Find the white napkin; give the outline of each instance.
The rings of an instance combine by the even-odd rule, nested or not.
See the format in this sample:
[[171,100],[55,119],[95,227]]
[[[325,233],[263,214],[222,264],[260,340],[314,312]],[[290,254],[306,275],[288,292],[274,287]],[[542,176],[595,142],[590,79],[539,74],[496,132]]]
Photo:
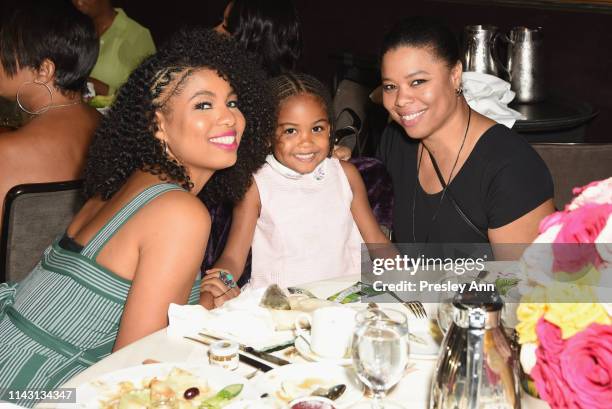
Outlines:
[[260,350],[287,343],[293,340],[293,331],[275,331],[275,323],[269,310],[258,306],[265,288],[254,290],[247,289],[237,297],[225,303],[222,307],[209,311],[199,305],[181,305],[171,304],[168,312],[169,324],[167,331],[168,336],[181,337],[187,335],[193,336],[202,331],[227,338]]
[[202,306],[200,305],[180,305],[171,303],[169,307],[168,314],[169,324],[167,328],[167,334],[169,337],[180,338],[184,336],[192,336],[196,335],[211,317],[211,313]]
[[465,98],[471,108],[483,115],[488,117],[509,128],[513,126],[516,120],[525,118],[521,113],[510,108],[506,105],[514,99],[515,93],[509,89],[511,84],[493,75],[475,72],[463,72],[462,77],[462,84]]

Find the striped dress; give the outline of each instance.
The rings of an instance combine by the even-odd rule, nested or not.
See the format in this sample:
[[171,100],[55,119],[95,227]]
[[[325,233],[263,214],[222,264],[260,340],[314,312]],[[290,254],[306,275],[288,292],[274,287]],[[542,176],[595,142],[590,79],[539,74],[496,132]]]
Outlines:
[[[41,260],[31,273],[21,283],[0,283],[0,401],[9,399],[8,390],[51,390],[111,353],[118,331],[123,309],[132,283],[96,263],[96,257],[104,246],[129,218],[143,206],[165,192],[183,189],[173,184],[163,183],[147,188],[121,209],[91,240],[79,253],[66,250],[59,246],[59,239],[46,249]],[[200,278],[197,278],[189,297],[189,304],[198,303]],[[30,400],[21,400],[13,403],[30,407],[37,402]]]

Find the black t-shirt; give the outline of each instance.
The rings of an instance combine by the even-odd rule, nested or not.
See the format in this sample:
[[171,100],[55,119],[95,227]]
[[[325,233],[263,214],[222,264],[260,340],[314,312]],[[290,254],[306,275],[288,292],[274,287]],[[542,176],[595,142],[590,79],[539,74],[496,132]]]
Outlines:
[[[462,217],[448,198],[450,194],[468,219],[486,236],[487,229],[501,227],[517,219],[553,197],[554,190],[551,176],[543,160],[523,138],[503,125],[494,125],[481,136],[464,164],[453,179],[446,192],[446,196],[440,204],[441,192],[432,195],[425,193],[418,182],[415,190],[418,141],[409,138],[398,124],[391,122],[384,131],[379,148],[378,155],[385,165],[393,181],[394,195],[393,225],[394,241],[400,243],[415,243],[413,236],[413,217],[416,242],[476,243],[487,242]],[[439,206],[436,220],[431,221]]]

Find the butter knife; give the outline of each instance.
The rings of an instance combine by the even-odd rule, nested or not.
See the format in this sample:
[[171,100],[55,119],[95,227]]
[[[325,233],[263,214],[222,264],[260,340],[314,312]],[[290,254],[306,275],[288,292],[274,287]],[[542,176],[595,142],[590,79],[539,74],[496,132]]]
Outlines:
[[[239,349],[244,352],[248,353],[261,359],[279,366],[287,365],[291,363],[284,359],[269,353],[255,350],[254,348],[239,343]],[[207,333],[200,332],[199,335],[207,337],[216,340],[223,340],[223,338]]]

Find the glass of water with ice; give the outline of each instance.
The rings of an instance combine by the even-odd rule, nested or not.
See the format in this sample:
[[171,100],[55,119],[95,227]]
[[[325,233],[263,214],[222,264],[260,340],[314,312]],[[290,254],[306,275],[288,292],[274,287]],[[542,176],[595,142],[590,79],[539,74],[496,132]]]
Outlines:
[[376,308],[362,311],[356,317],[356,327],[353,339],[352,351],[354,367],[359,378],[373,393],[373,398],[371,402],[362,402],[353,408],[372,409],[386,409],[403,408],[398,404],[385,399],[387,391],[402,379],[408,360],[408,323],[406,315],[402,312],[391,308]]

